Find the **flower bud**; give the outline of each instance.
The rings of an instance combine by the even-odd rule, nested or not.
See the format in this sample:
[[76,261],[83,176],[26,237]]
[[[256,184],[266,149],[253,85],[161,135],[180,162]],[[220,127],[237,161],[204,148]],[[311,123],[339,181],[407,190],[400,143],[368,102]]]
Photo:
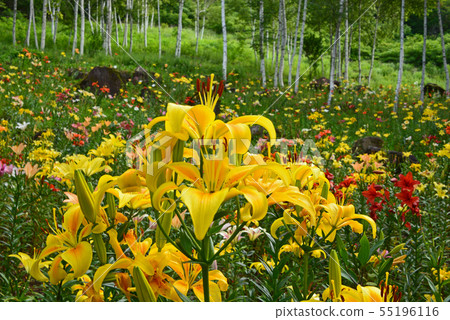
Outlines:
[[153,291],[148,282],[142,270],[138,267],[134,267],[133,272],[133,278],[135,283],[137,296],[140,302],[156,302],[156,298]]
[[340,295],[341,291],[341,269],[336,250],[332,250],[330,254],[329,267],[329,274],[330,290],[333,292],[332,295],[333,300],[338,299]]
[[93,196],[91,191],[87,183],[83,174],[82,170],[76,169],[74,175],[74,180],[77,194],[79,203],[83,214],[86,219],[91,223],[95,223],[96,219],[96,213]]

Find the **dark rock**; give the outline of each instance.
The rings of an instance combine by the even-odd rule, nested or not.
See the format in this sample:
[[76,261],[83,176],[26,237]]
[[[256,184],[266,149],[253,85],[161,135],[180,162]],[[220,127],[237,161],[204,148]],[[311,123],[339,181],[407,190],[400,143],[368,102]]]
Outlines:
[[416,164],[420,162],[418,160],[414,155],[410,155],[407,157],[406,158],[402,152],[392,151],[393,150],[389,151],[388,152],[388,158],[390,163],[397,164],[397,165],[406,161],[407,159],[412,164]]
[[125,83],[129,82],[132,78],[132,76],[131,72],[125,71],[119,71],[120,76],[123,82]]
[[354,155],[367,154],[372,154],[377,152],[381,150],[383,146],[383,141],[381,138],[373,136],[367,136],[369,137],[364,137],[358,140],[353,144],[352,148],[352,152]]
[[368,87],[367,87],[363,85],[358,85],[356,86],[352,89],[356,92],[364,92],[368,90]]
[[[123,87],[124,83],[121,75],[118,71],[108,67],[95,67],[88,73],[80,83],[80,87],[84,89],[89,88],[92,90],[97,91],[100,87],[100,89],[105,87],[109,89],[109,94],[114,96],[121,91],[119,90]],[[95,83],[98,85],[93,85]]]
[[[330,81],[328,78],[322,77],[317,79],[316,79],[311,82],[310,82],[309,86],[314,89],[317,90],[321,90],[330,85]],[[334,80],[334,85],[336,89],[339,89],[341,85],[342,84],[338,81]]]
[[431,96],[435,94],[435,93],[439,93],[441,96],[445,96],[445,89],[444,89],[438,85],[433,83],[429,83],[424,86],[424,91],[425,95]]

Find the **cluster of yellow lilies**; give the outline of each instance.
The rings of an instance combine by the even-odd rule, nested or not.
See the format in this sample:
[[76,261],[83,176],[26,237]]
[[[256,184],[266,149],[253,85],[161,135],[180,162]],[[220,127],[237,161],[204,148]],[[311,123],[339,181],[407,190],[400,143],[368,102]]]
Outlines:
[[[145,137],[145,147],[136,147],[134,156],[141,164],[119,176],[102,175],[95,188],[86,180],[87,171],[79,166],[74,170],[67,169],[74,183],[76,194],[70,194],[67,206],[62,211],[62,219],[57,217],[58,212],[54,209],[54,225],[43,249],[35,252],[32,258],[23,252],[16,255],[30,275],[37,280],[57,285],[77,278],[84,284],[75,286],[77,301],[104,301],[102,286],[104,282],[114,282],[128,300],[155,301],[161,296],[168,300],[185,301],[191,289],[199,301],[222,301],[222,293],[228,289],[227,279],[220,270],[211,270],[212,263],[222,257],[222,253],[245,226],[264,219],[271,205],[280,217],[272,224],[271,233],[276,239],[280,232],[291,232],[291,241],[282,249],[304,255],[305,244],[311,248],[309,255],[317,258],[326,254],[310,239],[319,237],[324,241],[333,242],[337,231],[346,226],[359,233],[363,233],[363,225],[356,220],[366,220],[376,236],[376,223],[368,216],[356,214],[354,206],[338,204],[329,189],[330,185],[323,172],[317,167],[303,163],[277,163],[269,150],[267,155],[249,153],[252,139],[250,125],[260,125],[267,130],[272,144],[276,138],[275,128],[270,120],[262,116],[242,116],[226,123],[217,119],[213,110],[218,98],[213,96],[211,79],[210,92],[201,99],[203,104],[194,106],[168,104],[166,115],[155,119],[147,125],[148,133],[163,121],[164,129]],[[235,233],[221,246],[215,244],[218,223],[225,217],[235,226]],[[142,239],[139,226],[146,214],[156,227],[155,238]],[[174,218],[183,233],[183,240],[172,228]],[[132,217],[125,215],[126,208],[137,214]],[[223,206],[226,201],[232,205]]]

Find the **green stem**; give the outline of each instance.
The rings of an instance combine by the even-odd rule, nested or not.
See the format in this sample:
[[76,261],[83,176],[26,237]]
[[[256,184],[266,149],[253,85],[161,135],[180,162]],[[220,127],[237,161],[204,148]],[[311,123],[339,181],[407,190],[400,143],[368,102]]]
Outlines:
[[303,290],[304,298],[307,299],[308,293],[308,278],[309,260],[309,252],[305,252],[303,256],[304,258],[304,273],[303,286]]
[[204,301],[206,302],[210,302],[209,283],[209,264],[202,263],[201,265],[202,269],[203,286],[204,296]]
[[165,237],[173,246],[179,250],[186,256],[193,261],[196,261],[196,259],[180,246],[175,243],[168,235],[165,231],[161,224],[160,225],[159,219],[156,219],[157,224],[161,231]]

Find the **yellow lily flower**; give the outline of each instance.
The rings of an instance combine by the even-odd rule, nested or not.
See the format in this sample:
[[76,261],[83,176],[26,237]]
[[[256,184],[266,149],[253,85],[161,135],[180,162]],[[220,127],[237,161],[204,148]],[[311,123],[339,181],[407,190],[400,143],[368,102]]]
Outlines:
[[74,175],[76,170],[81,170],[86,176],[90,176],[102,171],[107,170],[112,170],[109,166],[105,164],[105,159],[99,157],[93,158],[82,155],[69,156],[66,163],[59,163],[55,164],[54,171],[53,175],[70,180],[74,179]]
[[93,284],[93,283],[90,277],[86,275],[85,275],[79,278],[79,280],[81,280],[83,284],[77,284],[72,286],[71,289],[73,291],[77,291],[76,297],[75,300],[77,302],[104,302],[104,295],[103,290],[95,291]]
[[363,232],[363,225],[355,220],[360,219],[367,221],[370,225],[372,229],[373,237],[376,238],[376,224],[374,220],[367,216],[359,214],[355,214],[355,209],[353,205],[343,206],[338,205],[334,203],[330,203],[328,204],[320,206],[326,210],[326,211],[322,213],[323,215],[321,222],[318,228],[318,232],[323,236],[327,236],[326,240],[333,243],[336,233],[336,231],[348,225],[351,227],[354,232],[361,233]]
[[159,294],[171,300],[177,299],[176,293],[171,286],[172,278],[163,272],[164,268],[170,264],[170,252],[175,249],[166,245],[160,253],[154,244],[152,247],[152,240],[149,238],[139,242],[133,230],[129,230],[124,237],[124,241],[133,254],[134,259],[127,257],[122,250],[117,239],[117,231],[112,229],[107,232],[110,237],[110,243],[114,250],[117,258],[116,262],[112,264],[106,264],[98,268],[94,276],[94,288],[96,291],[100,290],[102,284],[109,272],[118,269],[127,269],[132,275],[134,267],[138,267],[143,271],[150,286],[157,299]]
[[41,268],[46,267],[48,267],[51,262],[52,261],[42,262],[40,258],[40,256],[36,257],[36,251],[34,254],[32,259],[29,255],[19,252],[17,255],[15,254],[10,255],[10,257],[14,257],[20,260],[27,273],[29,273],[32,277],[38,281],[43,282],[49,281],[48,280],[48,278],[42,273]]
[[[240,215],[243,221],[258,220],[262,219],[267,212],[268,204],[267,197],[252,186],[238,185],[244,178],[254,170],[259,168],[256,166],[234,167],[228,166],[228,159],[220,160],[209,160],[205,159],[203,166],[204,173],[202,178],[199,170],[194,165],[187,163],[174,163],[167,166],[187,181],[192,183],[192,187],[183,186],[179,187],[174,182],[168,182],[162,185],[155,193],[152,200],[155,209],[162,212],[169,212],[174,210],[173,200],[168,198],[163,198],[164,193],[175,190],[180,190],[182,202],[186,205],[191,215],[194,226],[194,232],[197,239],[202,240],[205,236],[220,206],[224,201],[232,198],[238,195],[243,195],[248,202],[241,209]],[[173,202],[168,210],[162,210],[162,204],[165,201]]]
[[[78,207],[74,205],[68,208],[64,216],[62,226],[62,230],[59,229],[56,220],[54,216],[55,223],[54,234],[47,235],[46,246],[38,258],[43,259],[53,253],[60,252],[54,259],[49,271],[50,282],[55,285],[62,280],[66,280],[80,277],[85,274],[91,265],[92,257],[92,247],[88,242],[82,240],[91,233],[92,225],[88,224],[79,231],[83,221],[83,216]],[[62,268],[61,263],[64,259],[72,268],[72,273],[68,273]]]
[[[190,260],[180,252],[176,251],[172,257],[170,264],[170,266],[178,275],[182,279],[174,281],[173,285],[178,291],[184,295],[187,295],[188,291],[192,289],[197,298],[204,303],[203,279],[196,282],[197,278],[202,269],[200,264],[194,264],[189,262]],[[209,270],[209,278],[210,300],[212,302],[222,302],[221,291],[226,291],[228,288],[227,278],[218,270]],[[181,299],[177,300],[181,302]]]

